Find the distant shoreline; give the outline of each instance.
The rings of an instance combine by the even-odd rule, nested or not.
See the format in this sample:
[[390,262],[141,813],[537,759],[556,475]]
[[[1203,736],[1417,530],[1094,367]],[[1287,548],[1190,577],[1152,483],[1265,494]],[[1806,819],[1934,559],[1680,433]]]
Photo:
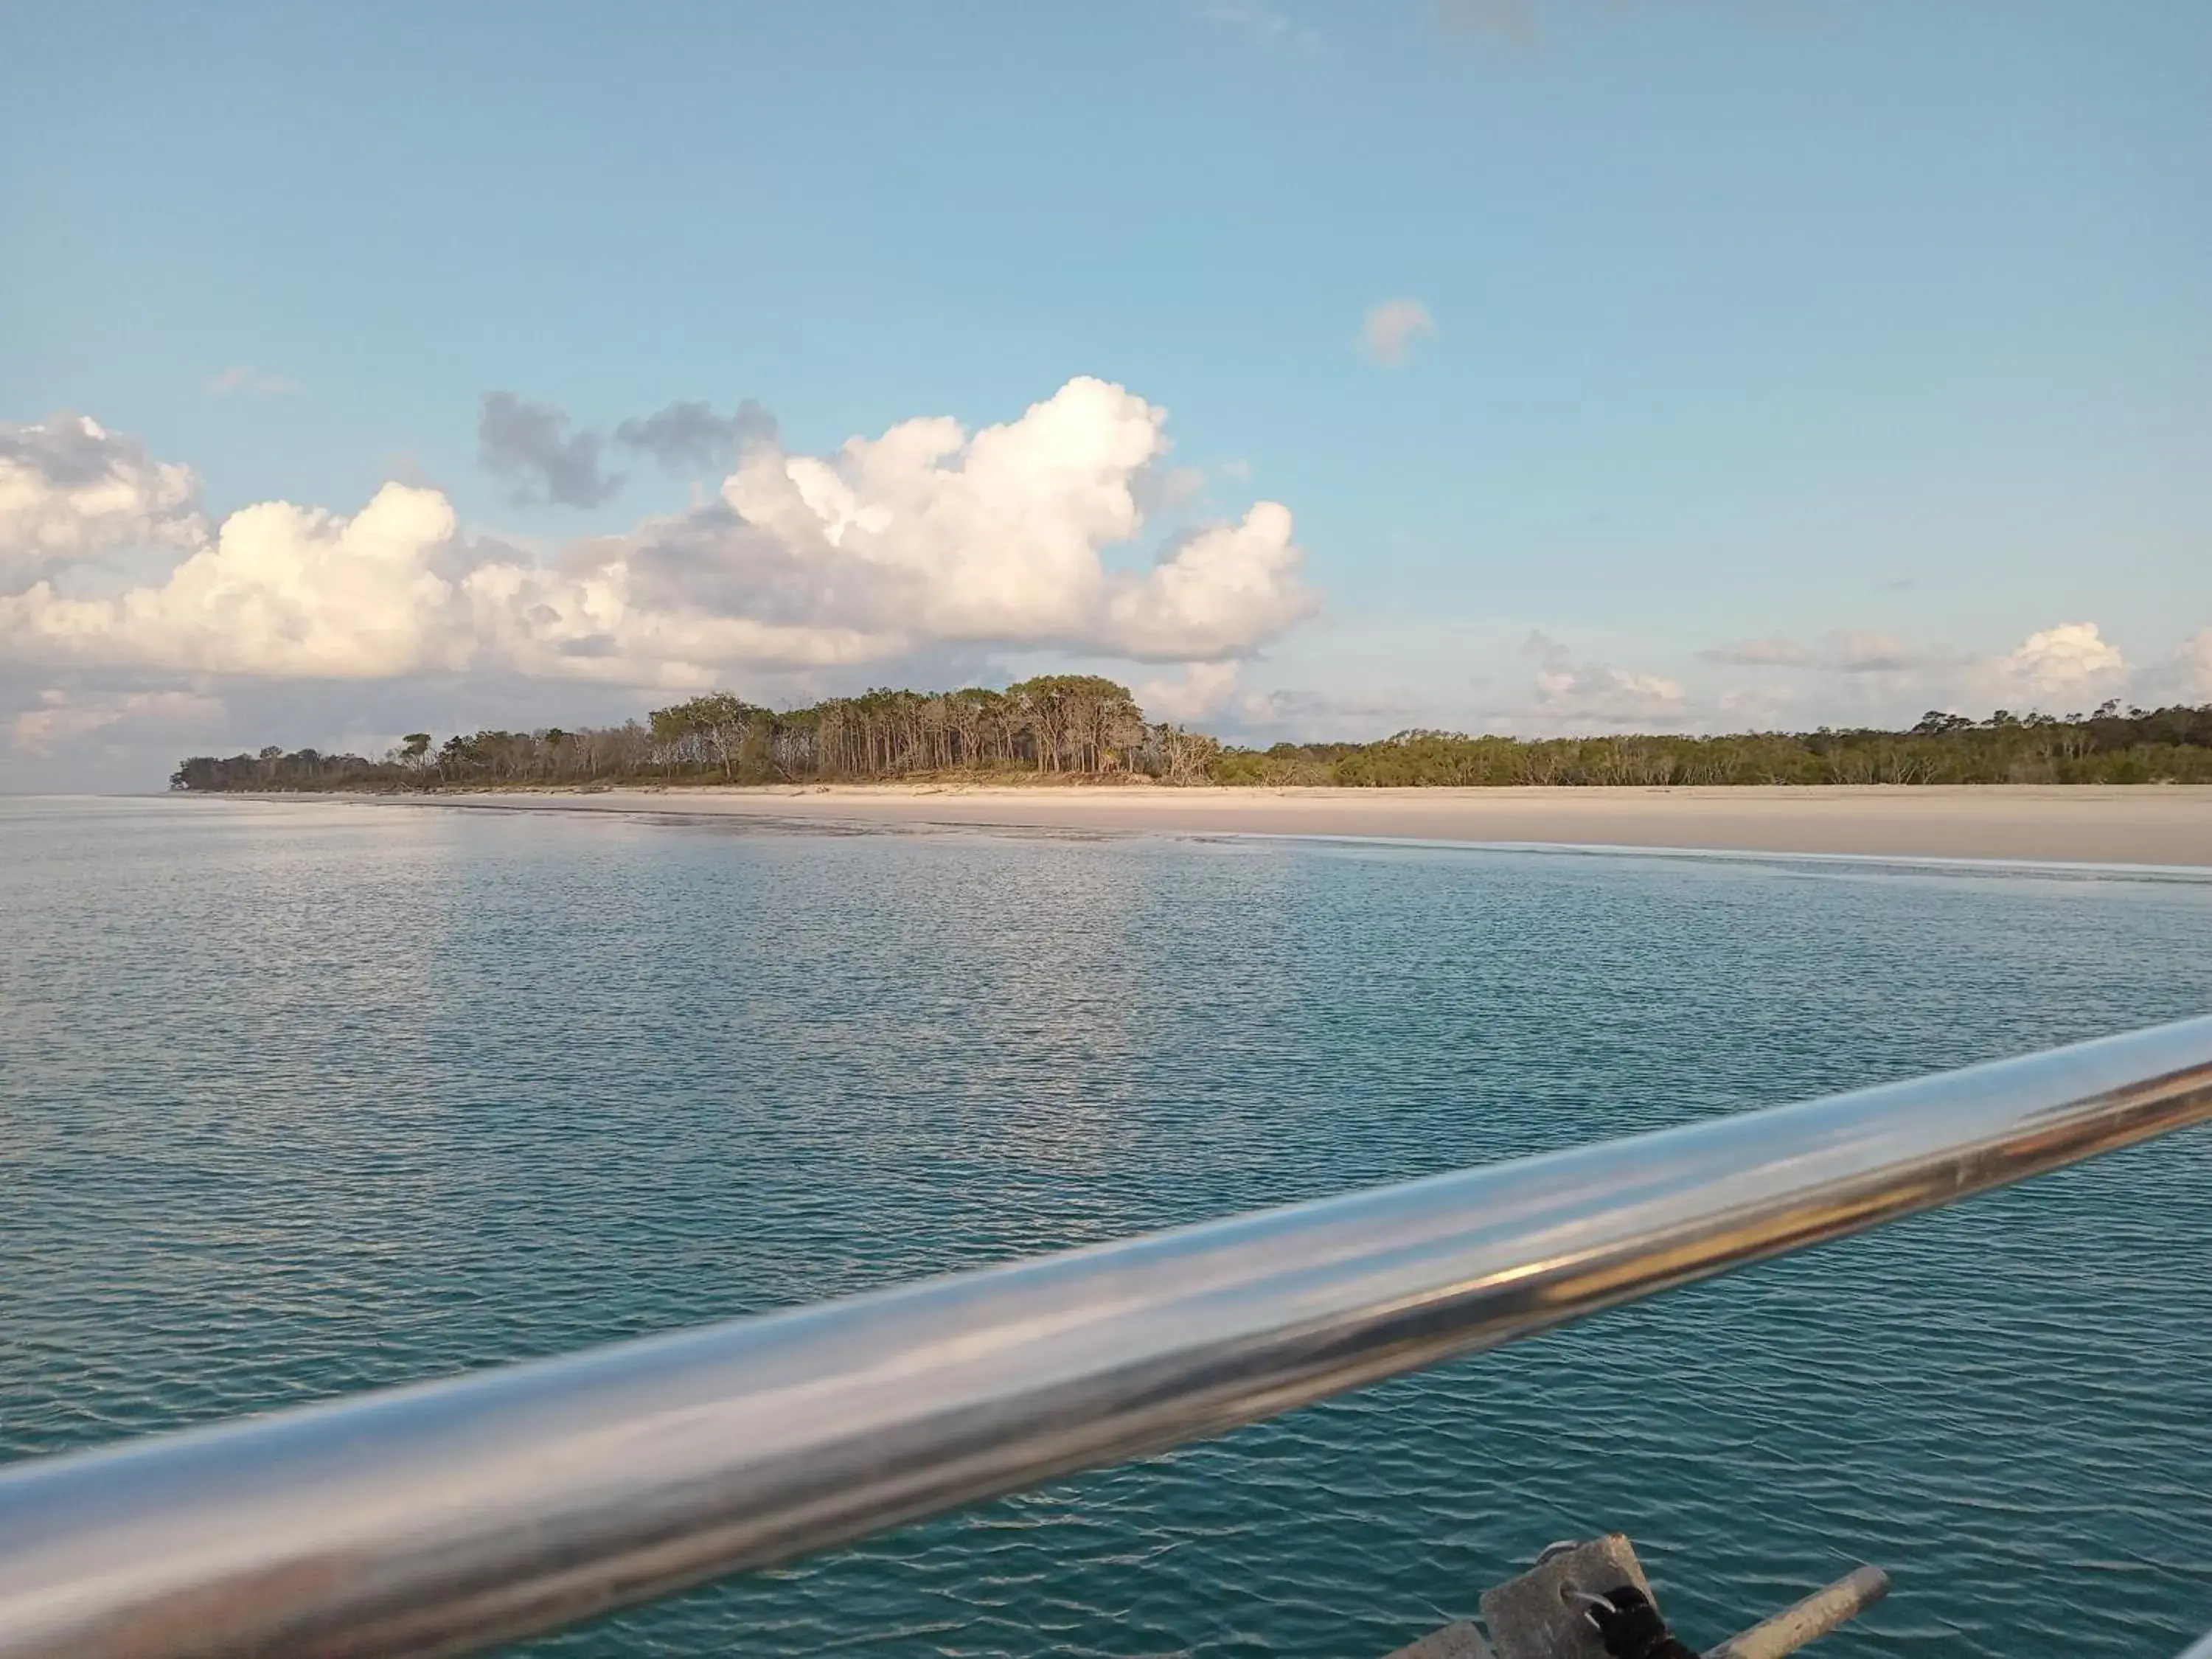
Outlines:
[[1338,787],[945,784],[559,788],[335,796],[277,793],[245,798],[581,811],[724,813],[799,822],[911,823],[1129,832],[1361,836],[1480,843],[1534,843],[1744,852],[2212,867],[2212,785],[2088,785]]

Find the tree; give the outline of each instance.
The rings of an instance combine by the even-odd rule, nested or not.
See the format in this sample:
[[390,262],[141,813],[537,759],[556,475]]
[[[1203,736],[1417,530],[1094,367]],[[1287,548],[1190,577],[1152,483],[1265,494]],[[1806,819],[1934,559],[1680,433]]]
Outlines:
[[1969,728],[1975,723],[1968,717],[1940,710],[1929,710],[1911,729],[1912,735],[1926,737],[1939,736]]
[[726,692],[707,693],[617,726],[455,734],[433,751],[429,732],[411,732],[381,761],[306,748],[186,758],[170,777],[179,791],[380,789],[545,782],[586,784],[686,777],[741,781],[896,777],[965,767],[1093,775],[1129,769],[1170,783],[1333,784],[1383,787],[1673,783],[1716,784],[2212,782],[2212,704],[2143,709],[2108,702],[2087,716],[1997,712],[1985,721],[1933,709],[1907,731],[1825,727],[1812,732],[1584,737],[1525,741],[1501,736],[1414,730],[1369,744],[1276,744],[1264,752],[1231,748],[1171,723],[1148,726],[1127,689],[1097,676],[1039,676],[1000,691],[977,687],[934,694],[884,688],[775,713]]

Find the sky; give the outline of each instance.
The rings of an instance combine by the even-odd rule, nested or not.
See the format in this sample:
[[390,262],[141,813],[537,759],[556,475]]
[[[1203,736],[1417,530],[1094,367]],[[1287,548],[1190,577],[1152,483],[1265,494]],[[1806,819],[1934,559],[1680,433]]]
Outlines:
[[278,744],[380,753],[402,732],[616,721],[710,687],[781,706],[875,684],[994,684],[1062,667],[1121,678],[1152,711],[1244,741],[1377,737],[1413,726],[1525,733],[1762,729],[2212,698],[2212,9],[2196,0],[1132,0],[1126,3],[189,4],[41,0],[0,9],[0,790],[160,787],[178,757]]

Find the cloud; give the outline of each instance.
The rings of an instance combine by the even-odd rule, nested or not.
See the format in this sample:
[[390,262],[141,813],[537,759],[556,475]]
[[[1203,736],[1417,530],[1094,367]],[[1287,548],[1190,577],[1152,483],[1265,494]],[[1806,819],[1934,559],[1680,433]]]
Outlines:
[[264,398],[299,395],[301,389],[296,382],[282,376],[261,373],[251,366],[240,364],[223,370],[203,383],[203,392],[210,397],[238,396]]
[[1698,654],[1705,660],[1723,665],[1757,666],[1809,666],[1815,661],[1815,653],[1808,647],[1784,637],[1770,636],[1738,641],[1702,650]]
[[1240,521],[1196,530],[1145,572],[1109,571],[1101,553],[1133,539],[1144,526],[1145,475],[1165,455],[1164,413],[1115,385],[1079,377],[1013,422],[968,434],[945,417],[907,421],[874,439],[852,439],[831,457],[791,456],[770,442],[748,448],[714,503],[652,525],[607,551],[638,600],[662,611],[721,615],[741,608],[804,653],[841,661],[893,655],[927,642],[1059,644],[1148,660],[1237,656],[1310,614],[1319,600],[1298,579],[1304,556],[1291,539],[1291,515],[1277,503],[1256,503]]
[[1540,632],[1532,632],[1523,644],[1521,653],[1536,660],[1533,702],[1526,712],[1538,722],[1559,731],[1597,726],[1664,726],[1681,723],[1687,712],[1687,688],[1671,678],[1620,666],[1578,662],[1565,644]]
[[1996,664],[2004,681],[2036,696],[2084,697],[2116,689],[2125,678],[2128,665],[2119,650],[2103,639],[2099,626],[2094,622],[2065,623],[2030,635],[2022,644]]
[[151,729],[147,735],[204,727],[219,720],[226,711],[220,699],[190,691],[166,690],[100,696],[79,702],[60,689],[42,691],[37,706],[17,714],[8,728],[11,750],[21,756],[46,757],[94,732],[123,726]]
[[1362,348],[1370,360],[1389,368],[1401,366],[1414,339],[1434,333],[1436,325],[1425,305],[1411,299],[1392,299],[1375,306],[1364,316],[1362,332]]
[[1189,514],[1204,498],[1208,483],[1205,471],[1196,466],[1161,465],[1148,465],[1137,474],[1131,485],[1140,513],[1147,521],[1179,519]]
[[508,485],[509,499],[519,506],[543,502],[589,508],[601,505],[620,489],[624,475],[602,473],[600,464],[602,441],[595,432],[567,433],[568,416],[558,405],[530,403],[507,391],[492,391],[483,395],[478,425],[478,459],[483,469]]
[[1334,696],[1288,689],[1243,690],[1243,663],[1224,661],[1188,664],[1178,677],[1145,679],[1135,687],[1138,701],[1150,714],[1173,722],[1199,726],[1233,737],[1270,741],[1286,737],[1310,741],[1372,738],[1402,727],[1417,706],[1406,698],[1389,696]]
[[1686,692],[1681,683],[1662,676],[1617,666],[1574,666],[1539,670],[1536,678],[1538,711],[1558,718],[1618,726],[1643,722],[1663,724],[1677,722],[1684,716]]
[[1715,704],[1730,729],[1772,730],[1785,726],[1797,702],[1797,692],[1791,687],[1770,684],[1759,685],[1735,687],[1723,691]]
[[[1145,531],[1145,480],[1166,456],[1165,413],[1118,386],[1077,378],[1013,421],[970,432],[944,416],[910,420],[821,456],[788,454],[761,422],[715,495],[692,509],[572,545],[550,564],[462,527],[438,490],[390,483],[351,518],[278,501],[241,508],[210,537],[194,518],[180,560],[162,579],[94,599],[46,578],[10,594],[0,584],[0,653],[24,663],[145,674],[366,680],[428,673],[497,673],[650,689],[707,685],[756,672],[815,670],[884,661],[945,647],[1049,648],[1151,661],[1218,662],[1248,654],[1316,610],[1288,507],[1260,501],[1238,518],[1189,529],[1142,569],[1108,563]],[[95,493],[75,528],[28,519],[47,544],[96,542],[112,503]]]
[[1212,526],[1190,537],[1143,578],[1111,584],[1100,644],[1139,659],[1218,659],[1239,656],[1315,613],[1320,598],[1297,579],[1304,553],[1293,543],[1291,511],[1278,502],[1261,501],[1237,523]]
[[1942,645],[1919,645],[1885,632],[1834,630],[1811,647],[1779,635],[1747,640],[1700,651],[1706,661],[1743,666],[1790,668],[1822,675],[1872,677],[1867,695],[1844,694],[1832,679],[1824,695],[1832,719],[1880,722],[1896,719],[1901,699],[1925,706],[1966,708],[2004,706],[2068,713],[2120,692],[2132,682],[2144,696],[2189,696],[2188,686],[2202,687],[2197,695],[2212,696],[2212,629],[2208,629],[2139,678],[2119,647],[2104,637],[2097,623],[2066,622],[2031,633],[2010,651],[1972,653]]
[[1405,728],[1419,706],[1410,699],[1388,695],[1346,696],[1293,689],[1245,692],[1233,700],[1228,712],[1234,730],[1255,738],[1313,741],[1372,740]]
[[752,399],[745,399],[727,417],[719,416],[704,402],[672,402],[648,416],[627,418],[615,429],[616,442],[648,453],[669,471],[703,472],[721,466],[749,442],[775,442],[779,435],[774,416]]
[[1148,678],[1136,687],[1137,700],[1149,712],[1165,720],[1192,725],[1212,719],[1228,707],[1237,688],[1242,665],[1232,661],[1188,664],[1179,677]]
[[1967,659],[1943,647],[1918,647],[1896,635],[1880,631],[1831,630],[1817,646],[1809,647],[1780,635],[1756,638],[1705,649],[1697,653],[1703,660],[1728,665],[1802,668],[1835,673],[1892,673],[1960,663]]
[[154,461],[137,441],[110,433],[89,418],[64,414],[37,424],[0,428],[0,592],[11,581],[113,548],[191,546],[204,535],[198,477],[188,466]]
[[2207,627],[2190,637],[2177,652],[2173,665],[2182,696],[2196,701],[2212,702],[2212,627]]
[[1940,647],[1919,647],[1888,633],[1837,630],[1825,636],[1820,665],[1839,673],[1896,672],[1936,665],[1957,659],[1955,655]]
[[159,584],[137,586],[109,598],[70,599],[46,580],[0,600],[0,642],[27,660],[179,672],[327,678],[375,678],[464,665],[466,641],[448,641],[453,586],[431,569],[432,557],[455,536],[455,516],[443,496],[433,490],[389,483],[352,520],[276,501],[249,507],[229,515],[215,538],[195,550]]

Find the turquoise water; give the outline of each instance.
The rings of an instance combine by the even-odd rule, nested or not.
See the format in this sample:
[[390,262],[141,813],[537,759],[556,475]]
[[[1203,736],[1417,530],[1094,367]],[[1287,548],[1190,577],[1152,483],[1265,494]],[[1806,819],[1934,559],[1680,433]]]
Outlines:
[[[739,822],[242,801],[0,802],[0,1456],[18,1457],[866,1288],[917,1275],[1907,1075],[2189,1014],[2212,1007],[2212,882],[1822,862],[1483,852],[1248,840],[910,831],[812,832]],[[1700,1646],[1863,1559],[1893,1570],[1893,1600],[1824,1654],[2168,1656],[2212,1620],[2212,1140],[2199,1132],[1143,1463],[1106,1472],[535,1644],[543,1655],[1381,1655],[1472,1603],[1551,1539],[1618,1527],[1635,1535],[1681,1633]]]

